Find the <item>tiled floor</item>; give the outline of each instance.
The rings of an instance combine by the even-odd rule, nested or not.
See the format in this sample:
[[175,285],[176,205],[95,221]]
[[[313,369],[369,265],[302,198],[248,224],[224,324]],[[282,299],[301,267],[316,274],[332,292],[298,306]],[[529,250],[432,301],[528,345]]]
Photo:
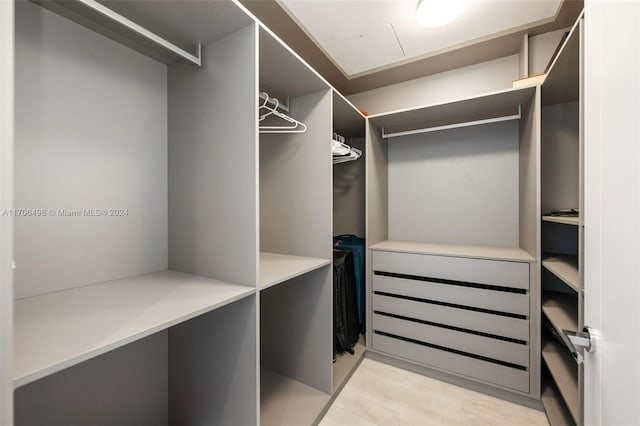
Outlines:
[[369,359],[365,359],[337,398],[319,426],[394,426],[453,425],[548,426],[545,413],[432,379]]

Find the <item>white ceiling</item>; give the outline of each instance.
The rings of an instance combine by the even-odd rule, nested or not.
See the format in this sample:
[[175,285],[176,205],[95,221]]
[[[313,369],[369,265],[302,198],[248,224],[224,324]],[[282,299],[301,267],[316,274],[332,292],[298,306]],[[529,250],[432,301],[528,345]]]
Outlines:
[[424,28],[418,25],[415,16],[417,0],[278,0],[282,6],[342,71],[347,77],[352,78],[420,59],[461,47],[518,31],[554,20],[563,0],[469,0],[465,12],[453,22],[441,28]]

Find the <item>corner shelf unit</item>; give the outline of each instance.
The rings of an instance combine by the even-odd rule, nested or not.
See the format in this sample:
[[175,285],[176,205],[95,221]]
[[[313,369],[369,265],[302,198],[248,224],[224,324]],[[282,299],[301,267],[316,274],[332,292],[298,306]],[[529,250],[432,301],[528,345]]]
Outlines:
[[[562,334],[564,330],[575,332],[581,331],[584,324],[583,317],[584,295],[583,279],[584,239],[584,222],[582,217],[552,216],[550,212],[565,209],[577,209],[581,215],[584,211],[583,182],[583,98],[582,94],[583,76],[582,62],[583,20],[581,16],[573,27],[561,48],[542,86],[541,201],[542,250],[544,254],[541,265],[542,291],[542,311],[554,330],[550,334]],[[582,425],[583,367],[577,364],[567,347],[556,338],[548,336],[540,353],[549,373],[543,376],[544,391],[542,401],[551,425]]]

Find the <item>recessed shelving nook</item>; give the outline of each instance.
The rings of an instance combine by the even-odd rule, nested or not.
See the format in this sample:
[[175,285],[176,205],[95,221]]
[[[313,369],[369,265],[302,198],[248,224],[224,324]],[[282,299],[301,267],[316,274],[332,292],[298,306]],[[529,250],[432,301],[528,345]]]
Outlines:
[[[582,63],[583,21],[580,17],[563,44],[542,86],[541,195],[541,240],[543,259],[541,264],[542,310],[544,319],[542,356],[547,372],[543,377],[545,392],[541,398],[551,425],[582,425],[582,366],[578,364],[572,355],[575,349],[567,347],[563,334],[581,331],[583,326],[583,248],[584,244],[583,197],[582,84]],[[574,210],[579,214],[573,216],[557,215],[552,213]]]
[[[365,133],[366,119],[355,107],[340,94],[334,91],[332,102],[332,111],[333,133],[344,137],[349,147],[357,149],[362,155],[354,160],[333,164],[333,232],[333,236],[352,235],[360,237],[365,237],[365,220],[366,215],[365,192],[366,183],[365,162],[366,155],[365,144]],[[337,354],[333,368],[333,377],[332,386],[334,394],[340,391],[354,370],[362,360],[366,349],[364,340],[362,337],[355,345],[353,354],[346,352]]]
[[267,30],[261,29],[259,33],[259,90],[278,100],[287,116],[305,125],[290,131],[286,122],[270,122],[268,126],[284,128],[280,131],[259,132],[259,171],[260,307],[261,425],[310,424],[321,414],[331,398],[332,362],[331,211],[331,113],[332,91],[329,85],[285,46],[269,34]]
[[502,91],[465,99],[369,117],[367,155],[368,209],[367,236],[369,247],[368,265],[370,330],[367,335],[368,349],[386,359],[395,359],[419,366],[426,372],[514,398],[536,399],[540,396],[539,329],[539,279],[536,264],[541,261],[538,237],[541,223],[535,213],[539,210],[539,142],[540,96],[538,87]]

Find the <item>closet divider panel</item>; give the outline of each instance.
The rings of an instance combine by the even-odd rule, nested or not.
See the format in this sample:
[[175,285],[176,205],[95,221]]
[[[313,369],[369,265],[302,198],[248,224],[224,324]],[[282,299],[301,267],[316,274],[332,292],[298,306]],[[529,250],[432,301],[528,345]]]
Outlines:
[[[382,138],[382,130],[367,120],[365,140],[366,144],[366,220],[366,242],[367,246],[366,261],[366,323],[371,325],[373,304],[372,299],[373,290],[372,285],[373,278],[372,269],[372,252],[367,248],[375,244],[388,240],[388,208],[389,204],[388,193],[388,142]],[[372,343],[372,330],[369,326],[366,330],[366,344],[369,349]]]
[[520,121],[519,172],[519,230],[520,248],[527,252],[533,259],[539,259],[540,253],[540,227],[538,213],[540,209],[540,166],[541,146],[540,142],[541,104],[541,97],[540,90],[538,87],[530,100],[522,105],[522,117]]
[[120,425],[125,426],[156,425],[160,426],[169,424],[168,395],[168,352],[167,348],[168,334],[166,330],[140,340],[16,389],[15,394],[15,426],[50,425]]
[[331,259],[332,206],[331,145],[331,91],[327,89],[290,99],[290,115],[307,126],[306,132],[289,134],[260,134],[260,251],[299,256]]
[[[522,118],[520,122],[519,177],[519,228],[520,248],[529,254],[539,264],[541,260],[541,227],[539,216],[541,205],[540,176],[541,172],[541,91],[538,86],[527,103],[522,104]],[[530,305],[529,316],[529,332],[531,337],[529,341],[530,362],[529,366],[530,378],[530,392],[535,398],[539,398],[541,394],[541,361],[540,356],[541,328],[541,297],[540,270],[538,266],[529,267],[530,276],[529,301]]]
[[171,269],[255,287],[257,278],[258,234],[257,212],[258,186],[256,175],[258,149],[257,122],[257,24],[252,24],[204,48],[202,68],[180,63],[169,66],[169,265]]
[[[0,82],[0,210],[4,211],[13,208],[13,184],[14,98],[14,2],[0,2],[0,73],[3,77]],[[13,287],[13,273],[12,269],[13,253],[13,219],[9,216],[0,215],[0,424],[12,424],[13,420],[12,381],[12,359]]]
[[[165,66],[28,1],[16,2],[15,204],[25,209],[43,209],[47,215],[15,218],[15,297],[20,298],[167,269],[167,71]],[[120,216],[101,215],[110,209],[122,209],[127,212]],[[100,216],[86,215],[88,209]]]
[[259,417],[257,391],[258,382],[257,355],[257,323],[256,296],[252,295],[231,304],[169,329],[169,418],[172,425],[204,424],[209,425],[255,425]]

